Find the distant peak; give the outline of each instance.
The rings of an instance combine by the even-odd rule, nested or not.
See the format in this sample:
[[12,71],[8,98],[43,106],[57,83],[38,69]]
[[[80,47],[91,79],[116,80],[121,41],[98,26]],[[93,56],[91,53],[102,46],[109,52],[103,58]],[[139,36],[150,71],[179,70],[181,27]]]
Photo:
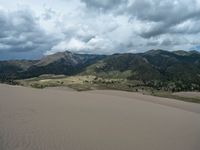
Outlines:
[[64,52],[64,53],[68,53],[72,54],[74,52],[67,50],[65,51]]
[[170,53],[170,52],[165,50],[159,49],[152,49],[145,52],[147,54],[152,54],[153,55],[163,53],[167,53],[165,52]]
[[191,54],[187,51],[181,50],[177,50],[173,52],[174,54],[182,56],[187,56]]
[[200,52],[196,50],[195,50],[188,51],[192,54],[200,54]]

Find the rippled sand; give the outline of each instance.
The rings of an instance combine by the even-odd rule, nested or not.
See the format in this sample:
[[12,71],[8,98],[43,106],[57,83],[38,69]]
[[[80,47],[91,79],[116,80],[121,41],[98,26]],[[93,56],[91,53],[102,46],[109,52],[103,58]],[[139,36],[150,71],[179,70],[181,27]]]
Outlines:
[[[188,105],[182,101],[177,103],[175,108],[171,102],[170,105],[155,102],[154,97],[150,96],[145,98],[137,95],[129,95],[118,91],[113,93],[112,91],[95,92],[80,92],[48,89],[40,90],[22,87],[16,87],[5,85],[0,85],[0,150],[200,150],[200,114],[196,110],[199,104]],[[193,105],[197,106],[193,112]]]

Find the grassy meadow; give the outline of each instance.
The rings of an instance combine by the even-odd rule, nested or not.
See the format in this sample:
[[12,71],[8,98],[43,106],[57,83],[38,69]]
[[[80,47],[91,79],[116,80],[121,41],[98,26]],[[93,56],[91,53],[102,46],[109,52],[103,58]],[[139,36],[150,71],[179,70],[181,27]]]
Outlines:
[[170,91],[158,90],[151,87],[145,86],[142,82],[135,80],[131,80],[116,78],[108,78],[98,77],[94,75],[78,75],[74,76],[54,75],[43,75],[38,77],[22,80],[16,80],[16,83],[23,86],[42,89],[44,88],[51,87],[69,87],[77,91],[97,90],[100,89],[102,90],[107,89],[120,90],[134,92],[138,92],[147,95],[151,95],[161,97],[171,98],[189,102],[200,103],[200,97],[188,97],[175,95]]

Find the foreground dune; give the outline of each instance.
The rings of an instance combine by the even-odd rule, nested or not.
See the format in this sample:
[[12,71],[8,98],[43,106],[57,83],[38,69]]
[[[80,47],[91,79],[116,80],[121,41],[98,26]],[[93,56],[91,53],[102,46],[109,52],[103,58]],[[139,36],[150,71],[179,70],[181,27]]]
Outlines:
[[44,90],[40,90],[22,87],[16,87],[5,85],[0,85],[0,150],[135,150],[200,150],[200,113],[198,112],[199,104],[193,104],[182,102],[174,102],[174,100],[162,99],[170,102],[160,102],[161,100],[157,103],[155,97],[130,94],[125,92],[101,91],[87,92],[63,91],[48,89]]

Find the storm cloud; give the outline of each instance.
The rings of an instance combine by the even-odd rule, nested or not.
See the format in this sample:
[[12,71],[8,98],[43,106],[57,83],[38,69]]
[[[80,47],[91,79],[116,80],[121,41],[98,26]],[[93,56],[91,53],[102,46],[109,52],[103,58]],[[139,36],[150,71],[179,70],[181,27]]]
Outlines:
[[82,0],[87,6],[87,7],[96,9],[97,10],[108,10],[119,9],[123,4],[127,4],[128,0]]
[[5,58],[10,57],[7,55],[17,55],[18,53],[19,58],[27,58],[25,57],[31,58],[31,53],[36,53],[39,55],[38,56],[42,54],[53,46],[53,44],[56,44],[56,38],[51,38],[40,26],[37,22],[37,19],[30,10],[24,9],[22,10],[15,11],[11,12],[7,12],[2,10],[0,10],[0,58],[7,57]]
[[[158,49],[175,50],[180,49],[189,50],[194,49],[199,50],[200,40],[198,37],[200,36],[200,0],[111,0],[62,0],[52,1],[44,0],[40,1],[38,0],[21,3],[21,0],[16,0],[16,2],[9,0],[7,2],[0,0],[0,59],[27,58],[36,58],[62,51],[68,50],[80,53],[94,53],[109,54],[123,52],[140,52],[152,49]],[[11,9],[5,9],[9,7]]]

